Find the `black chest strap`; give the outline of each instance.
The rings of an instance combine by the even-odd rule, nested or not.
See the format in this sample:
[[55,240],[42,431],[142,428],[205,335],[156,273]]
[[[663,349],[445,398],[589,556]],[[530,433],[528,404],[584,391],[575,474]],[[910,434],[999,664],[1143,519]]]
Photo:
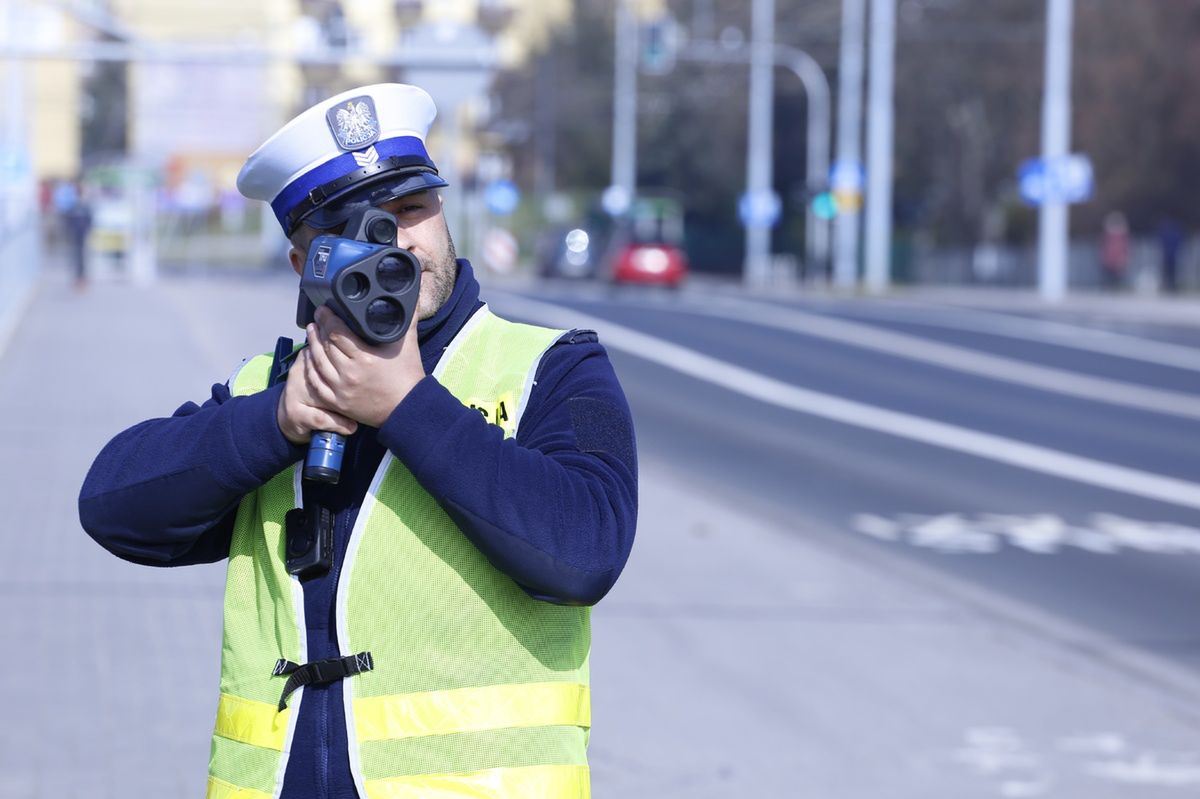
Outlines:
[[285,709],[288,697],[296,689],[307,685],[330,683],[360,673],[373,670],[374,666],[371,652],[362,652],[355,655],[316,661],[301,665],[284,659],[278,660],[273,671],[273,676],[288,676],[278,707],[280,711]]
[[284,377],[292,364],[295,356],[298,351],[295,347],[292,339],[285,337],[278,337],[269,373],[267,387],[273,386]]

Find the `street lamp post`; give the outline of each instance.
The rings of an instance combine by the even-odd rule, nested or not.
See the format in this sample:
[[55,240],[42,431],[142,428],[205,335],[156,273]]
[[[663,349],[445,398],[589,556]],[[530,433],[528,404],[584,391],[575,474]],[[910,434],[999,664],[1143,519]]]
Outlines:
[[896,0],[872,0],[871,13],[870,64],[867,151],[866,233],[865,284],[868,292],[877,294],[886,290],[890,281],[892,226],[892,196],[894,129],[894,75],[896,24]]
[[615,215],[622,215],[634,198],[636,187],[637,155],[636,147],[637,127],[637,63],[638,21],[631,6],[632,0],[617,0],[615,9],[614,74],[614,95],[611,178],[608,200],[608,210]]
[[792,47],[776,45],[776,62],[786,67],[800,79],[805,87],[808,109],[807,120],[806,185],[809,195],[806,204],[806,270],[822,268],[828,261],[830,225],[827,220],[819,219],[812,206],[812,198],[825,187],[830,167],[831,107],[830,87],[824,72],[814,58],[804,51]]
[[[856,203],[862,191],[861,180],[857,176],[861,174],[861,130],[865,0],[843,0],[839,69],[837,152],[837,178],[833,187],[835,193],[852,196]],[[836,219],[834,285],[842,289],[852,289],[857,282],[860,217],[857,207],[840,207]]]
[[[1048,0],[1047,17],[1045,75],[1042,127],[1042,160],[1048,171],[1068,155],[1070,141],[1071,105],[1070,88],[1073,0]],[[1049,194],[1039,208],[1039,293],[1043,300],[1057,303],[1065,296],[1068,280],[1069,219],[1067,201],[1063,198]]]
[[[746,195],[748,208],[762,209],[774,195],[772,186],[773,138],[774,0],[754,0],[752,11],[752,34],[750,54],[750,89]],[[761,286],[769,282],[771,231],[775,221],[756,209],[743,219],[746,231],[745,242],[744,280],[748,285]]]
[[[806,161],[806,184],[811,194],[824,188],[830,164],[832,108],[829,82],[823,70],[814,58],[806,52],[790,46],[777,44],[774,48],[774,64],[787,69],[800,79],[805,89],[808,105]],[[693,41],[677,55],[677,59],[701,63],[746,64],[751,59],[747,48],[730,49],[718,43],[709,41]],[[829,254],[829,222],[818,219],[809,207],[806,229],[806,253],[811,265],[825,264]]]

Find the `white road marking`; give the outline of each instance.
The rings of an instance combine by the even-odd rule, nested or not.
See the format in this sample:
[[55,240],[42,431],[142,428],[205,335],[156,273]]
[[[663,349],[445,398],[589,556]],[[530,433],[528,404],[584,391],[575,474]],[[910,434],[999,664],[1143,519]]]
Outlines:
[[990,775],[1013,770],[1027,770],[1037,768],[1041,763],[1037,755],[1028,749],[1019,734],[1008,728],[1002,727],[972,728],[965,731],[965,745],[954,753],[954,758],[981,773]]
[[1058,741],[1058,748],[1063,751],[1098,754],[1116,755],[1126,750],[1127,744],[1123,736],[1114,732],[1102,732],[1084,735],[1064,737]]
[[1053,782],[1048,778],[1043,777],[1036,780],[1008,780],[1003,782],[999,789],[1001,795],[1010,799],[1025,799],[1046,794],[1053,786]]
[[598,330],[605,345],[743,395],[782,408],[855,426],[1110,490],[1200,510],[1200,484],[1075,455],[910,414],[898,412],[799,387],[609,321],[579,313],[574,310],[497,291],[494,304],[522,317],[562,328],[584,327]]
[[953,759],[971,769],[980,777],[991,782],[1000,795],[1013,798],[1040,796],[1058,785],[1078,785],[1078,777],[1161,788],[1189,788],[1200,783],[1200,753],[1193,751],[1164,752],[1135,746],[1116,732],[1063,736],[1058,739],[1058,756],[1043,757],[1044,746],[1035,741],[1026,741],[1017,731],[1003,727],[990,728],[972,728],[964,731],[964,744],[952,752]]
[[1140,521],[1105,513],[1093,513],[1085,524],[1071,524],[1053,513],[1021,515],[984,513],[973,516],[955,513],[931,515],[901,514],[891,517],[861,512],[850,519],[851,529],[882,541],[907,544],[947,554],[991,554],[1001,551],[1006,545],[1036,554],[1055,554],[1070,546],[1096,554],[1111,555],[1127,550],[1170,555],[1200,555],[1200,529],[1178,524]]
[[[985,333],[1015,339],[1049,344],[1186,370],[1200,372],[1200,349],[1106,330],[1035,318],[1021,317],[979,309],[965,309],[954,306],[927,304],[903,303],[899,304],[858,304],[853,311],[881,319],[951,329]],[[912,311],[925,312],[918,317]]]
[[727,298],[723,298],[703,305],[688,306],[694,313],[780,329],[984,377],[1093,401],[1200,420],[1200,396],[1140,386],[1123,382],[1030,363],[862,324],[767,304]]
[[1171,787],[1181,787],[1191,785],[1200,785],[1200,764],[1191,758],[1187,760],[1166,760],[1153,753],[1145,753],[1135,759],[1100,762],[1089,764],[1086,768],[1086,772],[1095,777],[1125,783]]

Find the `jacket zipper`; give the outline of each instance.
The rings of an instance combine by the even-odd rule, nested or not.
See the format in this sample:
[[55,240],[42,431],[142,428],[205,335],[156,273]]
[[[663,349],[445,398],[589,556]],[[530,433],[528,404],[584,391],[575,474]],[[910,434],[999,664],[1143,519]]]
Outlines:
[[[334,657],[340,655],[340,644],[337,627],[337,599],[341,568],[345,555],[344,539],[348,510],[335,514],[333,534],[333,546],[336,553],[340,553],[340,557],[335,556],[331,569],[329,582],[332,635],[335,648]],[[323,691],[325,700],[322,704],[321,733],[321,757],[320,761],[322,793],[328,798],[330,786],[330,763],[329,718],[332,701],[332,693],[341,682],[328,684]]]

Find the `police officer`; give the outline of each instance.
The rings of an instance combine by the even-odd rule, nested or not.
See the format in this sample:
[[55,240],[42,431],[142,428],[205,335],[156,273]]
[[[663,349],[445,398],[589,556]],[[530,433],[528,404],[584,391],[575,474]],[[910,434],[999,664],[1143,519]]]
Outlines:
[[[456,258],[437,190],[445,185],[424,145],[436,108],[424,90],[383,83],[339,94],[299,114],[251,155],[237,181],[243,195],[266,201],[294,245],[289,257],[299,273],[315,235],[339,231],[356,211],[374,206],[396,217],[398,246],[410,250],[422,265],[416,324],[396,343],[372,347],[325,307],[305,331],[305,346],[290,360],[267,354],[250,359],[202,405],[185,403],[170,418],[150,419],[117,435],[97,457],[82,488],[79,508],[84,529],[108,551],[135,563],[167,567],[228,559],[221,679],[210,764],[208,798],[587,797],[590,790],[585,748],[589,729],[589,608],[613,586],[630,552],[637,513],[636,456],[629,409],[604,350],[592,332],[553,330],[503,321],[483,303],[469,262]],[[330,485],[302,480],[298,465],[314,430],[347,435],[340,482]],[[328,562],[302,576],[288,572],[288,545],[298,523],[325,530],[331,543]]]

